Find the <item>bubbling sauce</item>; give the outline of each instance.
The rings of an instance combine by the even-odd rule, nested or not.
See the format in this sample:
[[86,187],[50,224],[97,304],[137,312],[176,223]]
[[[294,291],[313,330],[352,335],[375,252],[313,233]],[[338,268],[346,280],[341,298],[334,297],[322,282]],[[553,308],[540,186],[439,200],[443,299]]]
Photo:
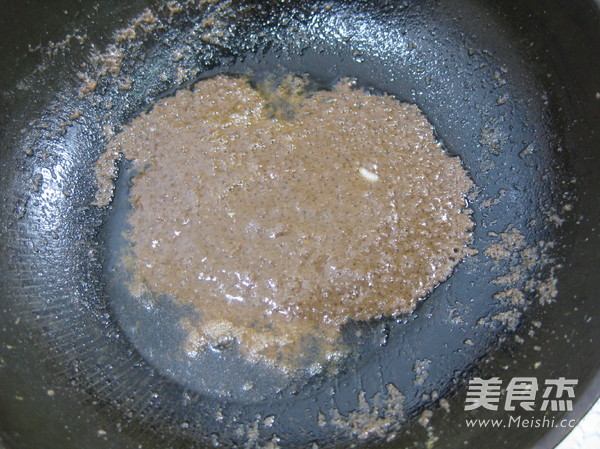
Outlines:
[[190,355],[209,348],[222,351],[234,346],[243,357],[292,372],[306,346],[317,352],[313,360],[326,361],[340,353],[340,327],[350,320],[366,320],[409,313],[469,253],[473,224],[465,198],[473,184],[457,157],[450,157],[436,140],[431,125],[417,106],[355,88],[351,80],[341,80],[332,90],[300,95],[303,83],[292,77],[266,96],[243,78],[222,75],[198,82],[192,90],[181,90],[157,103],[151,111],[141,115],[110,141],[107,153],[123,153],[141,173],[132,180],[129,242],[131,247],[123,261],[133,278],[130,288],[135,295],[147,292],[170,296],[173,301],[191,306],[199,312],[199,318],[185,318],[182,323],[189,335],[185,345]]

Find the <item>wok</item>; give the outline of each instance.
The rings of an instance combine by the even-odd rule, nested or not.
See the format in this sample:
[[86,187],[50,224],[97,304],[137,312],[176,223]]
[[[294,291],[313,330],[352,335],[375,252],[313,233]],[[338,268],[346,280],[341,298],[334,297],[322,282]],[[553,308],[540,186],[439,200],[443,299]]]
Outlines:
[[[299,447],[428,447],[551,448],[569,428],[468,427],[466,418],[551,417],[578,420],[599,396],[598,318],[599,208],[600,16],[598,5],[588,0],[558,1],[419,0],[415,1],[232,1],[180,4],[149,1],[3,1],[0,17],[1,92],[0,173],[0,436],[6,448]],[[150,311],[129,297],[118,279],[114,257],[127,211],[128,163],[121,161],[114,205],[104,208],[92,206],[96,186],[92,169],[112,129],[117,130],[165,96],[201,78],[224,72],[259,76],[304,73],[317,86],[326,88],[343,76],[357,78],[358,84],[418,105],[430,119],[447,151],[460,156],[477,187],[471,194],[477,254],[463,261],[448,280],[436,288],[411,316],[347,324],[344,342],[354,349],[335,371],[289,378],[278,376],[258,366],[210,356],[191,361],[181,353],[176,309],[166,300]],[[573,411],[549,412],[499,409],[464,411],[469,380],[473,378],[500,377],[505,387],[513,377],[577,379]],[[497,281],[522,265],[523,254],[513,251],[503,260],[493,260],[485,250],[516,229],[539,258],[509,285]],[[520,302],[498,294],[512,288],[523,293]],[[133,25],[135,36],[115,32]]]

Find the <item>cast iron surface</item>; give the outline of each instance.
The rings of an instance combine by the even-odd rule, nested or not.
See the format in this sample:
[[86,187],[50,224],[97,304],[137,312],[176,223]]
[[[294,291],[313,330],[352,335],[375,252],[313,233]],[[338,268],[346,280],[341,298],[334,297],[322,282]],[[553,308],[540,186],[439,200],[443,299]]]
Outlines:
[[[159,12],[158,4],[142,2],[24,2],[5,4],[0,21],[2,59],[9,64],[0,76],[2,127],[0,138],[0,311],[0,434],[9,448],[70,447],[201,447],[217,440],[224,446],[242,445],[249,437],[247,424],[273,414],[273,427],[257,426],[260,445],[278,435],[281,447],[346,446],[351,442],[386,447],[481,447],[551,447],[564,431],[541,429],[497,429],[491,442],[486,429],[465,427],[464,417],[489,417],[482,413],[467,415],[464,410],[464,381],[472,376],[493,377],[533,376],[579,378],[577,416],[598,397],[598,275],[598,153],[600,15],[592,2],[545,2],[542,11],[534,1],[504,3],[458,0],[447,2],[234,2],[231,8],[239,13],[217,46],[198,39],[186,43],[190,56],[183,64],[199,72],[195,79],[224,71],[262,77],[265,73],[307,73],[316,84],[327,88],[341,76],[357,77],[359,84],[419,105],[431,120],[447,150],[460,156],[481,192],[473,202],[477,255],[468,259],[406,319],[349,324],[345,338],[356,348],[336,376],[303,376],[293,381],[217,359],[192,363],[176,351],[181,337],[167,320],[171,308],[148,310],[138,307],[115,282],[111,260],[118,233],[112,232],[126,210],[127,178],[122,164],[115,207],[102,209],[90,206],[95,190],[91,167],[104,148],[103,126],[108,124],[118,128],[179,87],[171,58],[199,17],[182,12],[166,30],[156,30],[128,53],[121,71],[135,80],[132,91],[119,90],[109,79],[101,81],[92,101],[78,98],[79,78],[92,43],[102,50],[110,41],[109,36],[148,6]],[[489,282],[508,269],[494,265],[481,251],[508,225],[520,229],[529,244],[555,240],[559,294],[555,303],[541,308],[532,293],[517,333],[525,338],[523,344],[490,317],[508,308],[491,297],[501,288]],[[338,410],[344,417],[357,408],[361,390],[369,401],[391,383],[404,394],[404,413],[391,444],[377,438],[362,440],[333,424],[317,425],[317,413]],[[59,41],[77,28],[88,35],[84,43],[70,42],[66,50],[36,44]],[[572,203],[562,227],[549,223],[544,212]],[[428,378],[416,384],[413,368],[418,361],[428,361]],[[426,407],[435,411],[428,430],[414,421]],[[493,208],[481,208],[481,200],[497,196],[501,188],[507,192]],[[127,330],[133,318],[148,332],[140,339]],[[62,133],[61,125],[77,108],[83,115]],[[437,406],[434,392],[450,401],[449,413]],[[240,379],[255,380],[254,389],[241,389]],[[228,390],[226,395],[216,394],[215,381]],[[491,139],[482,139],[482,130],[493,130]],[[535,279],[549,275],[544,270],[530,274]]]

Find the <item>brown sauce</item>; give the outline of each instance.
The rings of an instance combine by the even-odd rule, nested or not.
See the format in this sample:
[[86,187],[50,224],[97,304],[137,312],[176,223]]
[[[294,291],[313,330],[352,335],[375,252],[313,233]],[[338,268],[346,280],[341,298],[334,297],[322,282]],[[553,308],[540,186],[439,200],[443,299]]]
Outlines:
[[458,158],[449,156],[435,139],[432,126],[416,106],[403,103],[387,95],[375,95],[352,87],[352,81],[343,80],[331,91],[319,91],[307,97],[294,77],[267,95],[256,90],[243,78],[219,76],[196,83],[194,90],[181,90],[156,104],[151,112],[139,116],[109,143],[107,154],[121,152],[143,172],[134,179],[130,194],[133,209],[129,217],[131,250],[125,260],[134,280],[130,288],[136,295],[147,291],[171,296],[175,302],[190,305],[200,312],[201,319],[187,319],[182,323],[188,331],[187,351],[193,355],[209,346],[219,350],[235,346],[246,359],[267,363],[284,370],[292,370],[305,345],[318,343],[318,360],[324,361],[338,355],[340,327],[350,320],[362,320],[411,313],[418,301],[450,275],[454,267],[468,254],[473,224],[465,197],[473,185]]

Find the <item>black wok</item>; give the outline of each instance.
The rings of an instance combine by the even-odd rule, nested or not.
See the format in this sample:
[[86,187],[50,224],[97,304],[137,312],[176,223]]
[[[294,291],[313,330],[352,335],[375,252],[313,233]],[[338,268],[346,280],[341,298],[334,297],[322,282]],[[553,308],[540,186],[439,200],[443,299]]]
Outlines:
[[[156,1],[59,1],[2,2],[0,52],[4,63],[0,79],[0,436],[6,448],[271,447],[437,447],[551,448],[570,428],[467,427],[466,418],[543,417],[578,419],[600,395],[598,306],[600,247],[599,220],[600,18],[598,5],[590,1],[358,1],[262,1],[200,2],[199,6],[167,7]],[[105,147],[108,125],[117,131],[158,99],[209,75],[222,72],[260,76],[293,72],[307,75],[315,85],[326,88],[342,76],[355,77],[360,85],[418,104],[435,126],[438,136],[450,153],[460,155],[478,188],[471,194],[477,254],[469,258],[408,317],[347,325],[344,336],[353,353],[335,371],[286,379],[254,366],[214,357],[191,361],[183,356],[171,302],[149,311],[128,297],[116,276],[114,256],[127,207],[128,163],[121,161],[114,204],[106,209],[92,206],[95,188],[92,166]],[[464,410],[468,380],[474,377],[510,379],[520,377],[578,379],[572,412],[506,411]],[[509,286],[495,282],[523,261],[517,251],[501,262],[486,256],[486,249],[512,228],[524,236],[525,247],[536,248],[538,261]],[[138,21],[135,38],[115,40],[114,31],[129,26],[148,7],[155,14]],[[496,294],[511,287],[524,296],[518,304]],[[107,53],[124,56],[114,74]],[[133,81],[130,90],[117,85],[128,77]],[[131,332],[134,322],[142,325],[142,334]],[[212,26],[198,27],[207,16]]]

